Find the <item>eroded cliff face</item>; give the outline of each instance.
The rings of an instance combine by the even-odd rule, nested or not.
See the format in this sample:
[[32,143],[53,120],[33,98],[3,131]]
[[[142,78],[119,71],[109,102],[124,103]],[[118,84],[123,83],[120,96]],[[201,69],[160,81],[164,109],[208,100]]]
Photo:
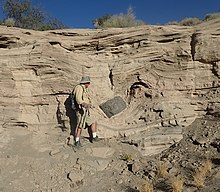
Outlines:
[[[175,26],[144,26],[132,28],[120,29],[92,30],[72,29],[41,32],[14,28],[0,27],[0,109],[1,136],[5,139],[4,145],[11,140],[6,135],[6,130],[11,128],[15,130],[22,128],[40,134],[53,129],[59,125],[69,127],[71,113],[67,108],[66,101],[71,90],[80,80],[82,75],[88,75],[92,78],[91,91],[96,108],[92,111],[97,116],[99,135],[105,137],[121,136],[126,137],[126,141],[137,146],[143,154],[156,154],[182,138],[182,127],[189,125],[199,116],[209,113],[219,115],[220,104],[219,100],[220,74],[220,20],[214,20],[199,25],[195,28]],[[127,103],[126,110],[108,119],[98,106],[115,96],[121,96]],[[41,137],[41,141],[33,138],[33,143],[44,142],[45,137]]]

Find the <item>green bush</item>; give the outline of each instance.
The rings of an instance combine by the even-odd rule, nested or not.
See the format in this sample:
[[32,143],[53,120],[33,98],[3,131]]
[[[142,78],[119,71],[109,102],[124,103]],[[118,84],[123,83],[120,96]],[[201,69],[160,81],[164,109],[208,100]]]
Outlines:
[[130,7],[129,6],[127,13],[125,14],[122,13],[118,15],[111,15],[113,16],[108,15],[103,17],[98,18],[92,23],[96,25],[94,26],[97,28],[122,28],[136,26],[142,25],[146,24],[144,22],[140,20],[136,20],[136,18],[133,9]]
[[[55,27],[51,29],[57,29],[64,28],[64,25],[61,25],[61,23],[62,22],[57,22],[57,20],[52,21],[51,23],[46,13],[41,8],[37,6],[33,6],[31,0],[3,0],[3,10],[6,17],[7,18],[13,18],[15,22],[14,25],[16,27],[29,29],[40,30],[46,28],[43,26],[48,26]],[[58,23],[53,22],[55,21]]]

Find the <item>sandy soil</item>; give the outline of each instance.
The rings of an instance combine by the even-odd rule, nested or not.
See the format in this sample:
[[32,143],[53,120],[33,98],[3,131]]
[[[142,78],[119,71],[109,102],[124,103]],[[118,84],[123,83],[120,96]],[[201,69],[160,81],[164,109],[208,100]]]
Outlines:
[[[101,192],[105,191],[114,192],[125,191],[123,192],[147,191],[147,189],[143,189],[143,185],[149,183],[153,186],[154,191],[174,191],[171,186],[172,178],[183,178],[183,191],[200,191],[209,192],[220,191],[220,123],[219,119],[211,116],[207,116],[200,119],[196,119],[190,126],[183,129],[184,136],[182,140],[156,156],[143,156],[137,149],[136,145],[130,145],[125,142],[126,138],[121,138],[103,139],[96,143],[90,143],[86,137],[82,139],[83,147],[79,150],[67,145],[69,135],[68,131],[63,131],[58,127],[54,127],[45,132],[35,131],[31,131],[22,127],[14,129],[3,129],[0,134],[1,139],[0,144],[1,149],[0,154],[0,192],[30,192],[59,192],[63,191],[78,192]],[[204,182],[200,185],[195,182],[195,174],[200,170],[205,170],[204,162],[211,162],[211,167],[203,176]],[[165,170],[165,174],[159,174],[161,170]],[[181,189],[181,182],[179,186]]]

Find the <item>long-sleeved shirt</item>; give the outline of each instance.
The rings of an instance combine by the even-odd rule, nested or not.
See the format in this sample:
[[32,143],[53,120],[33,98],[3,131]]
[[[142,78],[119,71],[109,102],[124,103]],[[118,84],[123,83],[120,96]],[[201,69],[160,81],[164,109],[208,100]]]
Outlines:
[[86,85],[80,84],[76,86],[73,93],[74,93],[76,102],[77,102],[77,104],[81,105],[82,103],[91,104],[91,101],[86,87],[84,86]]

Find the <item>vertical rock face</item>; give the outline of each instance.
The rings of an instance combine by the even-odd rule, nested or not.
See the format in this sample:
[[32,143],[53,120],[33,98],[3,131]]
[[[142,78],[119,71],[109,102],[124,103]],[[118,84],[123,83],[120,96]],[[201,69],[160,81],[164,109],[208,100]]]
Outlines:
[[[181,127],[186,126],[193,122],[197,117],[205,114],[210,106],[219,106],[220,46],[220,20],[214,20],[200,25],[196,28],[175,26],[146,26],[122,29],[94,30],[85,30],[75,29],[41,32],[11,28],[0,26],[0,114],[0,123],[3,128],[22,127],[32,130],[38,130],[49,129],[64,121],[68,124],[71,113],[68,109],[66,101],[71,90],[79,81],[82,75],[88,75],[92,78],[91,93],[95,107],[93,111],[97,118],[99,127],[99,134],[104,137],[121,136],[132,136],[132,142],[137,144],[144,153],[153,154],[181,139]],[[126,109],[109,119],[99,107],[99,105],[119,95],[126,103]],[[220,113],[216,110],[215,114]]]

